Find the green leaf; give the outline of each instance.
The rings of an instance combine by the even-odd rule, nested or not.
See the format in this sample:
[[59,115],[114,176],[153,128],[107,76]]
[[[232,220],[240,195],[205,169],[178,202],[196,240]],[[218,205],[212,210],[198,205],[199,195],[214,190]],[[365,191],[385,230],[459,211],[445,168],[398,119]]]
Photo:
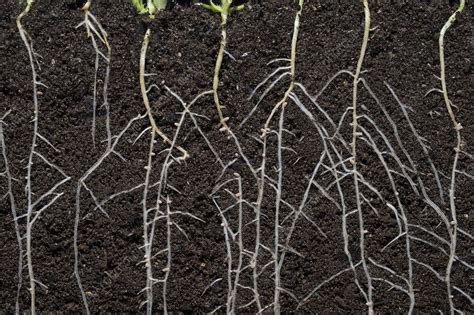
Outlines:
[[228,15],[233,12],[239,12],[243,10],[244,10],[245,6],[244,5],[240,5],[235,7],[231,7],[233,0],[221,0],[221,4],[219,5],[214,4],[212,0],[210,0],[209,4],[202,3],[198,3],[198,5],[208,10],[213,13],[216,13]]
[[165,10],[167,6],[167,0],[153,0],[153,3],[157,10]]
[[135,8],[139,14],[144,14],[148,12],[148,11],[145,7],[145,6],[142,1],[143,0],[131,0],[132,4]]
[[214,4],[211,0],[210,3],[211,4],[198,3],[198,5],[208,10],[213,13],[222,13],[222,7]]
[[139,14],[149,14],[150,16],[154,15],[157,11],[166,9],[167,4],[168,0],[131,0],[132,4],[135,8]]
[[234,7],[231,9],[233,13],[234,11],[237,12],[241,12],[245,9],[245,5],[240,5],[236,7]]

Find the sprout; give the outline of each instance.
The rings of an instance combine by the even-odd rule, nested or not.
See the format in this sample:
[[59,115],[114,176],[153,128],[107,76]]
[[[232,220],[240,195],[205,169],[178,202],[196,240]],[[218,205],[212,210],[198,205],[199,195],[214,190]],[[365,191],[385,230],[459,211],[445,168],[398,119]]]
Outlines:
[[213,13],[216,13],[228,15],[233,12],[235,11],[239,12],[243,10],[244,9],[244,5],[240,5],[235,7],[231,7],[233,0],[222,0],[220,5],[218,5],[214,4],[212,0],[211,0],[209,4],[200,3],[197,5],[199,5]]
[[146,4],[145,5],[145,0],[131,0],[133,5],[136,9],[139,14],[147,14],[151,17],[153,17],[157,11],[166,9],[167,5],[167,0],[146,0]]

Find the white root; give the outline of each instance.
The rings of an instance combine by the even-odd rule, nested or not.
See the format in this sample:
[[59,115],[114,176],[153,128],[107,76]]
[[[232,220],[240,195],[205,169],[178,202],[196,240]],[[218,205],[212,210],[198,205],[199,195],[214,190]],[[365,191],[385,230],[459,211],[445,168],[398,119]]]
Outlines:
[[352,152],[352,160],[351,160],[355,194],[358,217],[359,221],[360,241],[359,245],[362,265],[367,283],[367,291],[364,295],[367,301],[368,313],[370,315],[374,315],[374,310],[372,277],[369,271],[366,259],[365,234],[364,222],[359,184],[361,180],[357,168],[358,161],[357,158],[358,121],[357,105],[358,87],[359,79],[367,48],[371,21],[370,12],[368,4],[368,0],[363,0],[365,20],[364,29],[364,34],[360,53],[353,82],[352,113],[352,140],[351,144]]

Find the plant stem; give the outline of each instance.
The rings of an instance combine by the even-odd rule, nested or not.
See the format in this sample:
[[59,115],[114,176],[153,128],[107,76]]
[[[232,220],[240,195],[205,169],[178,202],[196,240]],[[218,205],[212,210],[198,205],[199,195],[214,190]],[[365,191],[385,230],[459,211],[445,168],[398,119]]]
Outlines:
[[440,66],[440,76],[444,101],[456,135],[456,145],[454,149],[455,153],[452,169],[449,193],[450,206],[452,221],[451,220],[450,236],[451,240],[450,253],[446,270],[446,274],[445,278],[450,309],[450,313],[454,314],[455,310],[452,293],[451,278],[452,267],[454,262],[457,243],[457,227],[458,223],[457,218],[457,214],[455,200],[455,190],[457,166],[460,152],[462,148],[461,125],[457,120],[452,108],[451,102],[448,95],[446,79],[445,59],[444,52],[444,38],[447,31],[455,21],[457,15],[463,12],[465,5],[465,0],[461,0],[458,8],[450,17],[443,27],[440,33],[439,42]]
[[222,65],[224,55],[227,42],[227,24],[228,14],[224,9],[221,15],[221,39],[219,51],[218,53],[214,71],[213,84],[213,96],[216,107],[218,112],[220,123],[222,126],[222,131],[229,130],[227,123],[229,118],[223,116],[222,108],[224,108],[220,103],[218,92],[220,78],[219,77]]
[[[172,145],[172,141],[165,135],[157,125],[154,119],[147,94],[145,79],[145,73],[146,55],[151,35],[151,29],[147,29],[143,39],[140,57],[140,74],[139,76],[141,92],[143,100],[147,113],[150,123],[154,132],[155,132],[163,139],[166,144]],[[179,160],[186,160],[189,156],[188,152],[180,146],[175,146],[183,155],[177,159]]]
[[359,184],[359,177],[357,167],[357,150],[358,128],[357,103],[359,79],[367,47],[371,21],[370,12],[368,5],[368,0],[363,0],[365,22],[363,39],[356,70],[354,77],[353,84],[352,123],[352,141],[351,145],[352,149],[352,158],[351,162],[353,166],[352,170],[355,190],[356,203],[359,220],[360,240],[359,246],[362,264],[366,279],[367,279],[367,295],[366,295],[368,310],[368,314],[370,315],[374,314],[372,295],[372,279],[368,269],[365,253],[365,236],[364,221],[361,203]]

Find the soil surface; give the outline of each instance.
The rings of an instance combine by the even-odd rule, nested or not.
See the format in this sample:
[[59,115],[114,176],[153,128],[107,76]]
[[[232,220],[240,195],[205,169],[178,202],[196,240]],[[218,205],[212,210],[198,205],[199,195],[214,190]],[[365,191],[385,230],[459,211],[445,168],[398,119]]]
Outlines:
[[[82,177],[106,151],[106,109],[101,106],[106,64],[101,57],[98,68],[96,142],[94,147],[91,134],[95,51],[84,27],[75,28],[85,17],[74,1],[40,0],[23,20],[38,57],[38,80],[46,86],[38,86],[39,131],[55,148],[40,140],[35,150],[71,178],[56,191],[63,194],[37,219],[32,230],[32,258],[35,276],[46,287],[36,286],[37,312],[83,313],[83,303],[74,272],[74,228],[77,206],[77,189],[81,186],[78,238],[80,278],[92,313],[144,312],[145,269],[143,263],[143,186],[110,200],[102,207],[108,216],[96,208],[88,188],[100,202],[115,194],[144,184],[149,147],[149,132],[133,142],[150,123],[146,118],[133,122],[114,150],[85,181],[86,187],[80,185]],[[455,9],[455,1],[371,1],[372,29],[362,75],[370,89],[359,83],[359,114],[374,121],[379,129],[374,128],[369,119],[360,118],[361,125],[384,154],[398,190],[396,196],[383,164],[362,133],[358,141],[358,168],[368,185],[361,185],[362,211],[364,221],[365,255],[373,282],[374,309],[378,313],[407,313],[410,303],[406,282],[410,275],[405,235],[386,246],[401,233],[393,207],[404,210],[409,227],[413,287],[416,313],[449,313],[445,275],[449,251],[449,234],[439,214],[428,204],[426,195],[450,221],[449,190],[456,138],[440,92],[426,93],[432,88],[440,89],[438,40],[441,27]],[[264,98],[253,115],[239,128],[268,86],[279,74],[249,98],[255,87],[280,66],[287,66],[286,61],[269,62],[277,58],[289,58],[295,15],[298,7],[290,0],[248,2],[244,11],[229,17],[227,53],[223,63],[219,95],[231,127],[248,161],[239,156],[235,142],[220,130],[212,94],[201,97],[191,108],[195,115],[202,134],[187,117],[176,141],[192,155],[186,162],[171,164],[162,197],[171,199],[170,211],[189,213],[203,221],[187,215],[172,215],[171,238],[172,265],[167,282],[167,306],[169,311],[189,313],[224,312],[228,293],[226,240],[219,211],[235,203],[234,197],[223,189],[215,193],[215,185],[238,175],[242,178],[242,207],[243,267],[236,301],[239,313],[256,313],[251,262],[256,240],[255,205],[258,199],[259,179],[254,177],[248,163],[259,173],[262,160],[261,130],[274,105],[281,100],[290,82],[287,75]],[[326,84],[339,70],[355,71],[362,41],[364,14],[360,1],[307,0],[301,18],[295,79],[305,88],[295,87],[294,93],[314,117],[316,125],[291,99],[285,108],[282,157],[283,173],[279,219],[280,242],[283,246],[312,174],[329,142],[345,161],[332,172],[327,158],[317,173],[304,208],[297,221],[288,246],[279,247],[278,256],[286,255],[281,272],[281,309],[285,312],[310,313],[366,313],[367,279],[361,264],[357,265],[355,278],[346,253],[350,254],[355,265],[361,260],[359,219],[357,214],[347,215],[348,248],[344,249],[342,213],[357,209],[354,182],[344,165],[350,169],[351,114],[353,78],[345,72],[337,77],[323,90]],[[95,0],[90,10],[108,33],[111,48],[110,81],[107,88],[112,135],[118,135],[132,118],[145,113],[139,85],[139,56],[144,33],[148,25],[153,33],[147,56],[147,85],[157,84],[148,92],[156,120],[167,135],[174,135],[183,107],[165,86],[188,104],[200,93],[211,89],[215,62],[220,40],[219,17],[182,1],[150,22],[137,15],[128,1]],[[448,91],[462,129],[464,151],[460,156],[455,190],[458,228],[456,256],[451,275],[454,307],[466,313],[474,313],[473,248],[474,216],[473,161],[474,122],[472,73],[472,43],[473,6],[469,5],[446,35],[446,66]],[[9,110],[3,125],[9,168],[14,178],[12,189],[19,215],[25,214],[28,203],[25,191],[28,158],[33,134],[33,92],[28,55],[14,22],[20,11],[16,0],[0,2],[0,118]],[[265,192],[262,199],[259,254],[257,264],[259,293],[262,307],[272,304],[275,286],[273,256],[278,171],[277,134],[271,133],[267,139]],[[18,244],[9,196],[0,200],[0,313],[14,313],[18,285]],[[63,178],[59,172],[36,156],[31,179],[33,198],[43,195]],[[150,182],[158,183],[169,145],[157,141]],[[29,277],[25,267],[18,303],[21,311],[30,310]],[[157,221],[153,253],[167,248],[166,221]],[[154,277],[163,279],[167,255],[158,255],[153,259]],[[379,132],[383,132],[413,180],[410,185]],[[154,286],[154,310],[163,310],[162,283]],[[225,213],[230,228],[237,232],[238,206]],[[331,133],[341,120],[341,127],[333,140],[320,137],[317,126]],[[394,90],[419,135],[414,134],[389,86]],[[158,191],[156,186],[149,188],[148,205],[156,203]],[[6,177],[0,176],[0,197],[9,192]],[[224,165],[236,160],[225,170],[201,135],[205,135]],[[238,243],[232,242],[233,269],[237,268]],[[278,132],[279,110],[269,126]],[[25,217],[18,219],[21,234],[25,233]],[[235,182],[224,187],[234,194],[238,192]],[[394,130],[380,104],[398,128]],[[0,157],[0,173],[5,170],[5,160]],[[430,160],[440,176],[438,184]],[[52,195],[37,206],[47,205]],[[317,99],[313,103],[304,91]]]

